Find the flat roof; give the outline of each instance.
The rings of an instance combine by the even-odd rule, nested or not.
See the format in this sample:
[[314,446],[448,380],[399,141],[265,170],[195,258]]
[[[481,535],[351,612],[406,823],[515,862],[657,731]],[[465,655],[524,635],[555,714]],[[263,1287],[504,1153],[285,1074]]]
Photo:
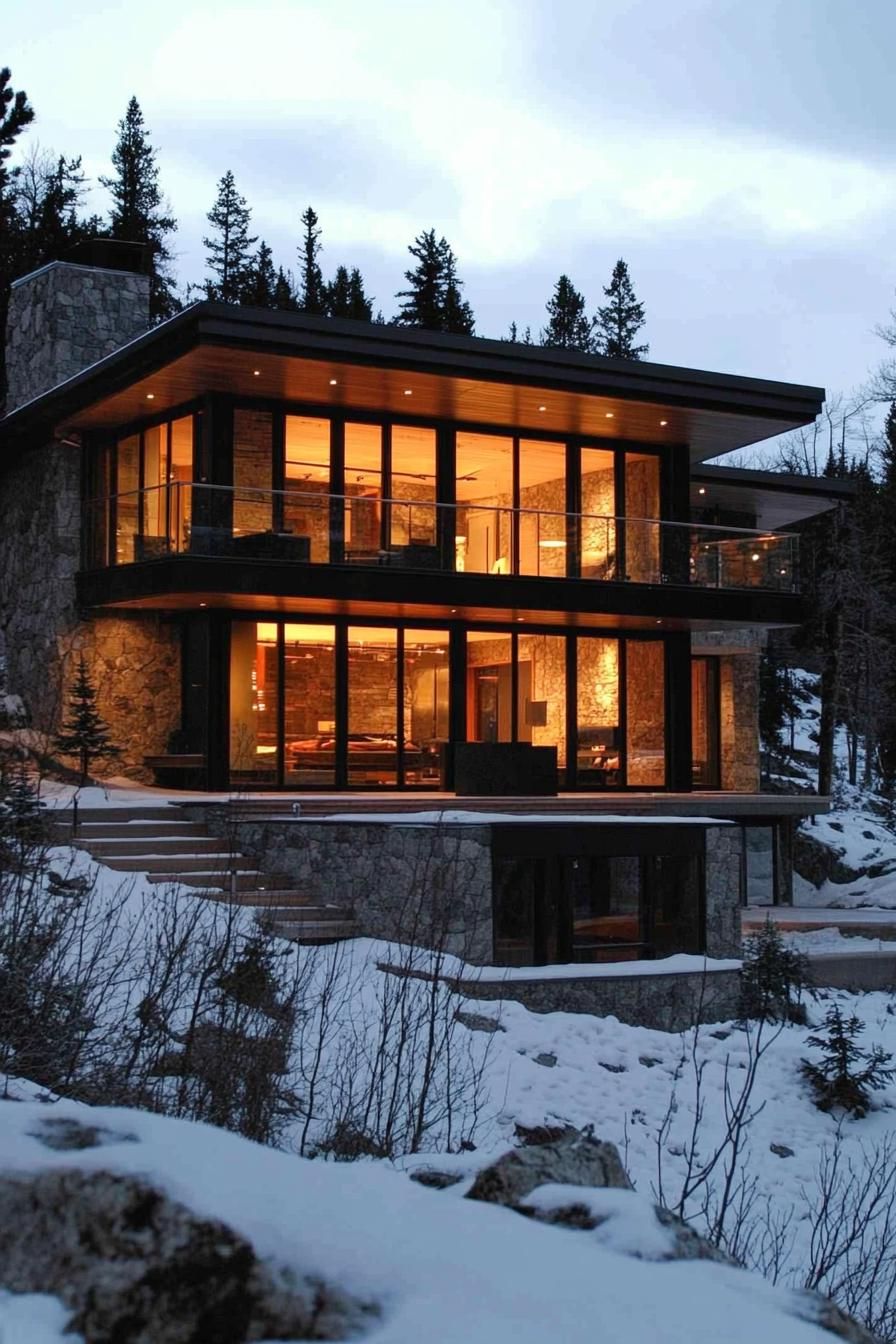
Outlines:
[[812,422],[822,405],[824,389],[484,338],[457,336],[415,328],[199,302],[0,419],[0,442],[12,443],[36,433],[111,428],[179,406],[206,392],[376,412],[412,419],[442,419],[483,426],[506,426],[550,434],[661,444],[689,444],[693,460],[701,461]]
[[791,526],[851,500],[855,494],[855,483],[848,479],[810,476],[792,473],[717,466],[698,465],[692,472],[690,486],[690,501],[692,510],[716,509],[726,512],[754,514],[757,527],[777,530]]

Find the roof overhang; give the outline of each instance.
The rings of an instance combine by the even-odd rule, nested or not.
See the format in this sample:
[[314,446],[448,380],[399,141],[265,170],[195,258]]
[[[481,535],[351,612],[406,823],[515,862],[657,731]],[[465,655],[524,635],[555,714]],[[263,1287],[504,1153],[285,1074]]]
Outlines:
[[851,500],[855,494],[855,484],[851,480],[716,466],[700,465],[691,474],[690,501],[692,510],[718,509],[723,512],[752,514],[757,527],[772,530],[790,527]]
[[455,336],[396,326],[204,303],[196,304],[63,383],[13,411],[0,422],[0,446],[86,430],[114,428],[181,405],[210,392],[424,418],[551,433],[656,444],[689,444],[692,461],[702,461],[812,422],[825,396],[821,389],[494,340]]

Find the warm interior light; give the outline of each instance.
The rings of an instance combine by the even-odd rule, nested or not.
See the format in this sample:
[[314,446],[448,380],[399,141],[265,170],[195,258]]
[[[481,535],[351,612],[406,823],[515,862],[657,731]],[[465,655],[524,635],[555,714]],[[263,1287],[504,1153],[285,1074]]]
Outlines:
[[751,556],[751,560],[755,562],[760,560],[760,554],[757,552],[753,552]]
[[516,618],[518,623],[520,623],[524,622],[525,618],[521,616]]
[[412,394],[412,389],[405,389],[404,391],[404,395],[407,396],[411,396]]
[[260,376],[261,371],[259,369],[255,369],[254,371],[253,369],[253,376]]
[[545,412],[547,409],[546,405],[539,405],[538,408],[539,412]]
[[555,549],[560,548],[565,548],[567,544],[565,540],[557,539],[545,539],[538,542],[539,547]]
[[455,534],[455,543],[466,543],[467,539],[466,535],[460,534]]
[[705,487],[699,487],[698,490],[698,494],[702,496],[706,493]]
[[149,400],[153,400],[155,395],[155,394],[151,393],[147,393],[149,394],[146,394],[146,399]]
[[605,413],[605,418],[614,418],[614,413],[610,412],[606,412],[608,413]]
[[338,382],[338,380],[332,377],[329,381],[329,385],[332,386],[336,386]]

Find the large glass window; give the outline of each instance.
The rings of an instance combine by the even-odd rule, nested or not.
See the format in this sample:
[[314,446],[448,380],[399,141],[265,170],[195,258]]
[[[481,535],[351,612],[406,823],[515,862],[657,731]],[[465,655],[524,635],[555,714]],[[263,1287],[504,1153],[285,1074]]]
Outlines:
[[659,521],[660,515],[660,465],[658,456],[651,454],[626,453],[624,460],[625,482],[625,576],[629,581],[657,583],[660,579],[660,558],[661,542]]
[[490,742],[509,742],[513,740],[513,707],[512,635],[483,631],[467,631],[467,737],[469,741]]
[[462,432],[456,435],[456,497],[455,564],[458,571],[505,574],[513,572],[513,438]]
[[426,550],[431,552],[429,558],[434,561],[436,541],[436,437],[433,429],[395,425],[391,431],[391,458],[389,494],[392,501],[389,532],[391,548],[410,548],[418,559],[427,559]]
[[335,627],[326,625],[287,623],[284,627],[284,781],[287,786],[334,785],[336,778]]
[[286,415],[284,429],[285,441],[283,527],[286,532],[307,539],[307,554],[314,563],[327,563],[330,558],[330,516],[329,495],[330,491],[331,443],[330,421],[325,419]]
[[582,856],[566,860],[566,878],[572,906],[572,960],[579,962],[596,962],[638,959],[644,956],[645,946],[641,860],[634,856]]
[[404,779],[407,784],[426,784],[437,788],[441,780],[443,748],[449,739],[449,635],[447,631],[409,630],[403,633],[403,699],[402,714]]
[[566,656],[567,642],[565,637],[540,634],[519,634],[517,656],[520,704],[522,709],[517,728],[517,740],[530,743],[535,746],[549,746],[557,748],[558,769],[566,769]]
[[698,787],[714,789],[720,787],[720,758],[719,663],[716,657],[694,657],[691,664],[692,738],[692,758],[693,784]]
[[522,439],[519,443],[519,574],[562,576],[566,574],[567,540],[566,497],[566,444]]
[[140,558],[135,552],[141,514],[139,489],[140,485],[140,438],[138,434],[119,441],[117,446],[116,529],[115,562],[119,564],[128,564]]
[[579,784],[592,788],[618,788],[622,783],[621,757],[619,667],[619,642],[613,638],[581,637],[577,640],[577,771]]
[[627,782],[630,786],[664,788],[666,775],[665,738],[665,651],[662,640],[630,640],[626,641]]
[[271,531],[273,524],[273,498],[271,493],[273,480],[272,416],[270,412],[240,409],[234,412],[233,467],[234,496],[233,503],[233,536],[253,536]]
[[396,785],[398,776],[398,705],[397,632],[394,628],[372,627],[348,627],[348,785]]
[[584,447],[581,451],[581,521],[580,525],[581,575],[588,578],[613,579],[617,577],[616,515],[619,511],[616,504],[615,471],[615,453],[610,450]]
[[278,778],[278,631],[277,623],[265,622],[234,621],[231,626],[230,659],[230,787],[245,785],[275,786]]
[[366,562],[379,560],[383,548],[382,525],[383,478],[382,465],[382,430],[380,426],[348,423],[345,427],[345,554],[347,560]]

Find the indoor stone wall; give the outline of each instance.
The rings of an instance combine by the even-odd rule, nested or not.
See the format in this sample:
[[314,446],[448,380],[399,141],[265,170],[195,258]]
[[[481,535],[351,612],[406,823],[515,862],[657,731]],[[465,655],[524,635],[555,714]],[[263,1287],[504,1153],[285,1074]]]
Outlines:
[[483,825],[440,826],[315,821],[287,818],[261,822],[235,820],[222,810],[209,809],[205,814],[214,833],[228,836],[239,850],[255,856],[263,871],[282,873],[315,903],[328,903],[353,909],[359,934],[376,938],[409,941],[425,946],[442,945],[446,952],[485,964],[492,958],[492,873],[489,826]]
[[148,276],[59,262],[54,262],[13,283],[10,296],[7,329],[8,412],[91,365],[149,328],[149,280]]
[[272,497],[270,493],[273,482],[272,439],[272,413],[264,411],[239,409],[234,412],[233,481],[236,492],[233,507],[233,527],[236,534],[268,533],[272,527]]
[[738,825],[722,825],[707,828],[705,846],[705,889],[706,953],[712,957],[740,957],[741,933],[740,923],[743,832]]
[[720,657],[720,693],[722,789],[750,793],[760,791],[759,738],[759,654],[764,644],[764,631],[755,629],[733,631],[701,632],[692,636],[692,653],[715,655]]
[[628,1024],[669,1032],[685,1031],[697,1022],[717,1022],[729,1020],[736,1015],[739,1002],[740,972],[736,970],[717,971],[708,968],[706,972],[615,976],[607,975],[524,980],[513,979],[489,981],[470,979],[454,982],[458,992],[469,998],[484,1000],[513,999],[535,1013],[574,1012],[604,1016],[611,1015]]

